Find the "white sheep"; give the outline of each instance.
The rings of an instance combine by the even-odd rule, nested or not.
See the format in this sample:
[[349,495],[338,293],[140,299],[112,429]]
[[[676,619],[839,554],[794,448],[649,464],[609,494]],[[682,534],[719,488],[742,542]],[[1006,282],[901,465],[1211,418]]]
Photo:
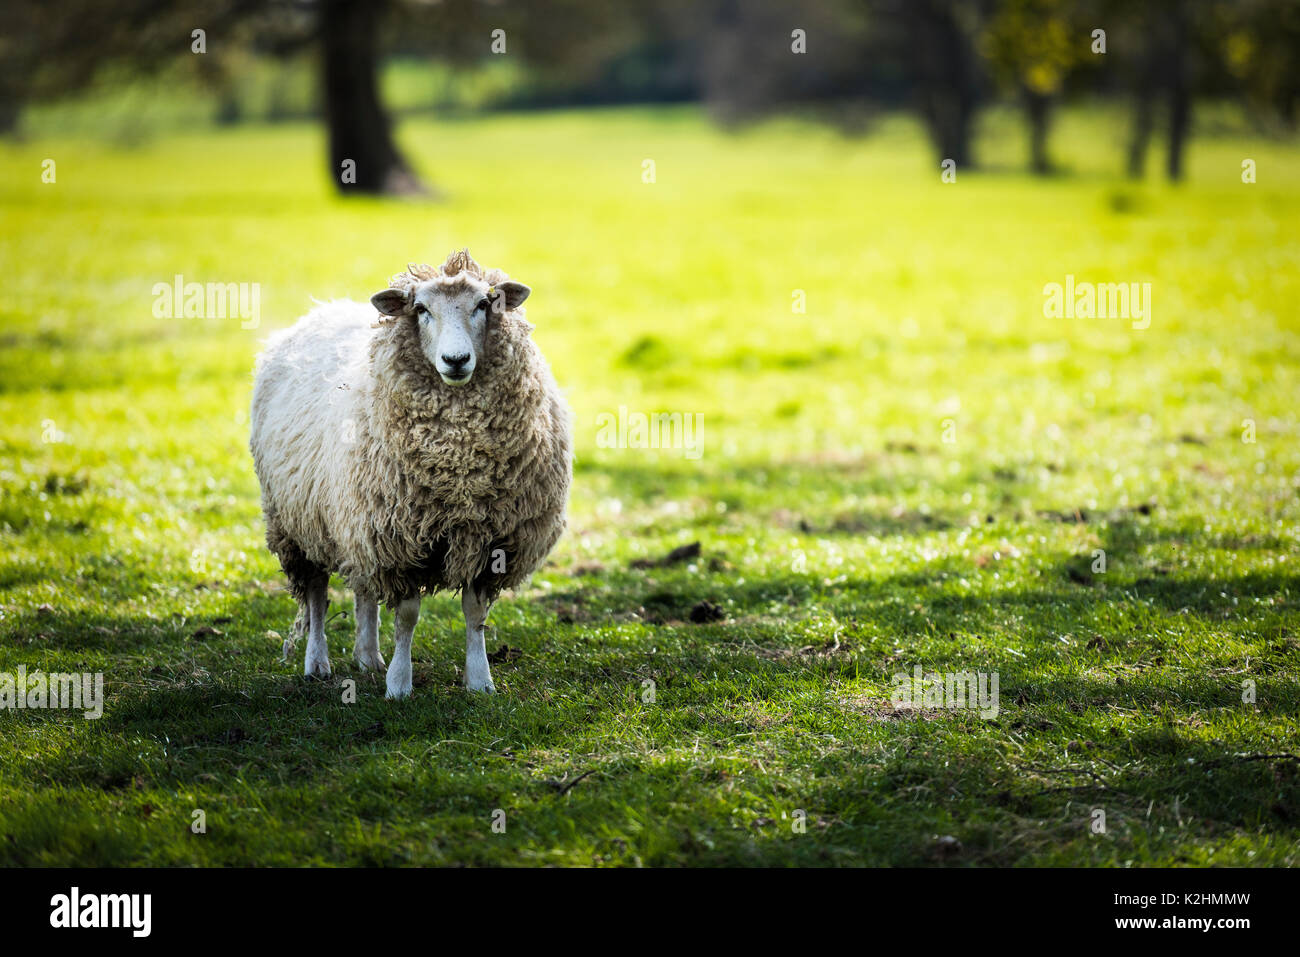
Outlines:
[[453,253],[441,267],[411,266],[366,305],[344,300],[324,304],[269,340],[258,363],[252,401],[250,446],[261,486],[269,549],[278,557],[300,609],[294,632],[308,634],[304,673],[321,677],[331,673],[324,628],[329,573],[339,572],[356,594],[355,660],[365,670],[385,667],[378,645],[378,608],[381,601],[396,610],[395,647],[386,680],[388,698],[404,698],[412,691],[411,642],[424,592],[461,589],[467,633],[465,684],[472,691],[494,692],[483,637],[488,610],[502,589],[520,584],[540,565],[563,531],[572,460],[571,416],[520,307],[531,291],[496,269],[486,273],[465,251]]

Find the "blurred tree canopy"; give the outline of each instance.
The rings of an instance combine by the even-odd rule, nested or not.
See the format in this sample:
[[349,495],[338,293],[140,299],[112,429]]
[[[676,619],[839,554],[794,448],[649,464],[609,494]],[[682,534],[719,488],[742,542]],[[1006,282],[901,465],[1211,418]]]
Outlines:
[[395,56],[436,61],[460,72],[502,57],[524,69],[526,80],[502,95],[496,105],[524,108],[605,103],[703,101],[720,122],[733,123],[785,111],[811,112],[843,125],[861,124],[878,110],[906,108],[920,116],[939,158],[975,165],[973,142],[980,110],[998,99],[1018,102],[1026,121],[1029,167],[1039,174],[1053,171],[1049,145],[1052,112],[1063,99],[1086,95],[1122,98],[1132,105],[1126,168],[1141,177],[1150,145],[1162,125],[1168,148],[1166,175],[1179,179],[1196,97],[1237,98],[1261,127],[1292,132],[1300,88],[1300,3],[1295,0],[803,0],[644,0],[638,3],[574,0],[287,0],[8,0],[0,9],[0,133],[14,133],[25,106],[68,97],[107,77],[133,77],[184,68],[221,104],[218,119],[237,122],[241,111],[229,91],[251,61],[310,57],[315,65],[318,111],[328,131],[330,174],[343,192],[402,194],[423,190],[393,138],[378,79],[381,62]]

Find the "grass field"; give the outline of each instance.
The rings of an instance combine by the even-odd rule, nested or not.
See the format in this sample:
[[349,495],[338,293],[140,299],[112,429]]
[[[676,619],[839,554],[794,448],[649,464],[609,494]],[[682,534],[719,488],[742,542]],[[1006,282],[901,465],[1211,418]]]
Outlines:
[[[0,863],[12,865],[379,864],[1300,865],[1300,584],[1296,569],[1300,476],[1300,152],[1230,131],[1195,141],[1184,187],[1121,181],[1115,119],[1086,111],[1065,116],[1055,142],[1068,174],[1042,181],[1022,176],[1019,131],[993,117],[983,151],[990,168],[947,185],[912,124],[890,117],[860,140],[790,121],[724,134],[689,109],[508,116],[402,125],[404,147],[447,197],[440,203],[340,201],[329,192],[319,129],[293,126],[165,136],[130,150],[78,138],[0,145],[0,672],[103,672],[107,702],[99,721],[61,710],[0,711]],[[401,267],[462,246],[534,287],[528,315],[575,412],[577,453],[569,532],[534,582],[492,611],[495,698],[469,697],[459,686],[465,638],[457,599],[428,597],[415,639],[415,695],[398,704],[351,664],[351,594],[334,581],[330,681],[308,682],[278,655],[294,611],[264,537],[246,437],[250,371],[261,339],[325,297],[368,297]],[[914,669],[998,673],[1000,712],[891,707],[892,676]],[[152,288],[180,273],[187,281],[260,284],[261,318],[155,319]],[[1045,318],[1044,284],[1077,281],[1151,283],[1152,320]],[[618,410],[701,414],[702,454],[599,446],[597,417]],[[698,540],[700,556],[670,566],[640,564]],[[691,609],[708,600],[724,618],[695,624]],[[1258,183],[1241,183],[1242,158],[1257,160]],[[56,160],[57,182],[40,181],[45,158]]]

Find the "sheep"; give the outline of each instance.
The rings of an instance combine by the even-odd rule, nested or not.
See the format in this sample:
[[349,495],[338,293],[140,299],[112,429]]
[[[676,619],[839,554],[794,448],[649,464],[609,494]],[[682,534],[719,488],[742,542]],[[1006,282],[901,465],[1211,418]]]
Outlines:
[[411,644],[423,594],[445,589],[459,592],[466,625],[465,686],[471,691],[495,693],[483,639],[488,612],[502,590],[520,585],[540,565],[562,534],[572,473],[572,417],[520,307],[532,290],[498,270],[485,271],[465,250],[453,252],[441,266],[411,265],[365,305],[346,300],[320,304],[293,326],[270,337],[257,363],[252,400],[250,445],[261,490],[268,548],[277,556],[299,607],[293,634],[307,633],[304,675],[322,677],[332,674],[324,632],[329,574],[337,571],[354,592],[356,613],[355,661],[365,671],[385,668],[378,644],[378,604],[395,609],[395,647],[386,675],[387,698],[406,698],[412,689]]

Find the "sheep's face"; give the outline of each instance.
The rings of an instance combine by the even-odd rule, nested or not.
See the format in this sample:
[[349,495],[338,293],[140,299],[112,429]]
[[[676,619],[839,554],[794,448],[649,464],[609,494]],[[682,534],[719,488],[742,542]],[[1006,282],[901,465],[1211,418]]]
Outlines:
[[373,296],[371,302],[383,315],[409,315],[416,321],[422,352],[447,385],[462,386],[470,382],[484,350],[490,324],[497,316],[520,305],[530,293],[530,288],[520,283],[507,281],[493,285],[474,277],[461,275],[449,280],[431,280],[423,282],[410,289],[388,289]]

